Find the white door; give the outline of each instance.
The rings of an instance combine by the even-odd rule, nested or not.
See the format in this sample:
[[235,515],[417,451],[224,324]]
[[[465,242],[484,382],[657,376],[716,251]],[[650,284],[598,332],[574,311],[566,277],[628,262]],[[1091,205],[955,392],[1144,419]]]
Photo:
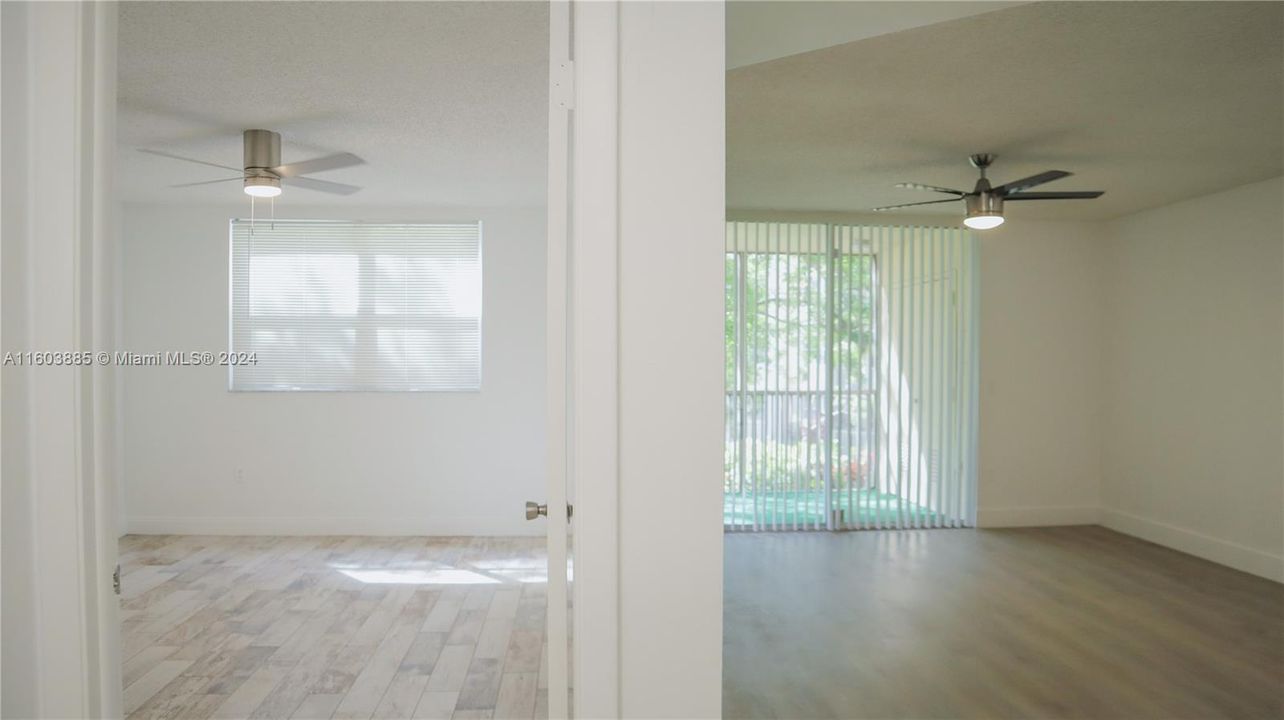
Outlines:
[[544,502],[547,527],[548,576],[547,593],[547,646],[548,717],[554,719],[569,717],[568,618],[567,566],[568,528],[567,481],[570,476],[568,438],[568,309],[569,123],[572,98],[570,55],[570,0],[552,0],[550,4],[548,194],[547,221],[547,347],[547,494]]

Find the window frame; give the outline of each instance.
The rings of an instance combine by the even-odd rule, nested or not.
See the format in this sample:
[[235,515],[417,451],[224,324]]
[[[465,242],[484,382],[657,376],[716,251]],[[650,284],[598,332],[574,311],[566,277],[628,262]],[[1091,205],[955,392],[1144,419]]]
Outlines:
[[[456,222],[430,221],[369,220],[296,218],[285,220],[264,220],[233,217],[228,220],[228,267],[227,341],[228,355],[234,357],[237,352],[253,352],[252,349],[238,350],[235,343],[236,301],[236,229],[238,224],[267,225],[276,222],[355,226],[362,225],[442,226],[475,226],[477,237],[476,257],[478,278],[477,343],[477,372],[475,385],[456,387],[385,388],[373,387],[309,387],[305,386],[249,387],[237,387],[235,375],[238,364],[229,362],[227,366],[226,392],[240,394],[269,393],[296,394],[300,393],[385,394],[466,394],[482,392],[485,380],[485,299],[484,224],[482,219]],[[362,299],[369,290],[358,282],[358,309],[367,304]],[[279,316],[284,320],[306,318],[311,316]],[[358,276],[364,275],[364,269],[359,267]],[[364,317],[359,310],[355,317]],[[389,317],[407,317],[407,315],[394,315]]]

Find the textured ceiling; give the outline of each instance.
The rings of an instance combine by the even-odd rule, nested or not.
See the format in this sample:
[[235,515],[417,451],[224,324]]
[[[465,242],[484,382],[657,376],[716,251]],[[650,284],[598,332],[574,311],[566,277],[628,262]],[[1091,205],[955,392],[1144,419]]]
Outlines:
[[[893,33],[731,70],[727,78],[728,204],[729,208],[858,212],[882,205],[942,197],[890,187],[898,180],[970,189],[977,176],[965,159],[972,152],[999,153],[991,178],[1002,182],[1051,168],[1073,171],[1076,176],[1042,186],[1043,190],[1101,189],[1107,194],[1098,200],[1010,204],[1009,216],[1054,219],[1096,219],[1113,217],[1284,173],[1284,4],[1223,2],[1141,3],[1040,2]],[[957,214],[962,209],[951,203],[927,208]]]
[[731,0],[726,5],[727,68],[730,69],[888,33],[978,14],[1021,4],[1014,2],[974,2],[965,0],[898,2],[842,2],[830,0]]
[[215,202],[244,199],[237,182],[171,190],[166,185],[225,177],[224,171],[137,153],[141,146],[238,167],[241,163],[241,129],[262,127],[283,134],[282,162],[292,162],[344,150],[365,158],[367,165],[317,174],[316,178],[364,186],[364,190],[347,198],[287,187],[278,202],[284,205],[336,204],[404,206],[543,205],[547,138],[547,5],[533,2],[320,2],[144,2],[121,4],[119,30],[119,133],[122,195],[126,201]]

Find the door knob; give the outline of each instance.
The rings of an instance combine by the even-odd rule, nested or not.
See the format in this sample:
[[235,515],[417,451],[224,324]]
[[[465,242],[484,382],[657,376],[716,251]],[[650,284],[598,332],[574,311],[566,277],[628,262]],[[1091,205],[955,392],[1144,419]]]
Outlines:
[[525,512],[527,520],[533,520],[540,516],[547,516],[547,505],[534,503],[536,502],[527,501],[525,504]]

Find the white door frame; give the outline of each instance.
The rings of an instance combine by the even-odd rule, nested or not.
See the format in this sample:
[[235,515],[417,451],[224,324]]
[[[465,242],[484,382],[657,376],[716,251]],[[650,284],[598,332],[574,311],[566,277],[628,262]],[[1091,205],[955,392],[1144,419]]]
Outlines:
[[[616,160],[618,106],[618,7],[615,1],[552,0],[550,8],[549,184],[547,261],[548,525],[549,582],[548,591],[549,718],[567,718],[566,686],[574,687],[572,716],[598,718],[619,717],[617,498],[618,494],[617,311],[617,214],[618,170]],[[567,485],[574,488],[574,611],[566,613]],[[574,624],[569,652],[574,661],[568,664],[568,619]]]
[[[720,716],[721,643],[722,293],[724,230],[723,90],[725,33],[722,2],[683,3],[570,0],[573,12],[574,107],[571,117],[569,284],[569,321],[570,461],[574,492],[573,681],[576,718]],[[689,335],[680,361],[658,337]],[[621,345],[630,319],[633,340],[629,354]],[[645,259],[624,262],[625,249]],[[634,304],[626,308],[626,287]],[[627,491],[634,503],[620,502]]]
[[[558,278],[550,261],[550,339],[572,337],[570,344],[550,345],[550,398],[562,397],[561,418],[550,401],[550,424],[565,428],[567,389],[573,390],[574,433],[567,455],[550,451],[550,484],[557,477],[563,500],[568,455],[577,475],[575,619],[575,716],[611,717],[620,715],[618,495],[618,160],[618,2],[574,2],[578,79],[571,84],[570,105],[578,107],[570,147],[573,181],[560,214],[550,209],[549,256],[565,258]],[[24,14],[28,65],[25,72],[28,127],[29,175],[25,244],[29,252],[30,349],[113,350],[113,264],[116,203],[114,197],[116,10],[114,3],[32,3]],[[111,588],[118,536],[115,512],[113,374],[108,366],[30,375],[32,513],[36,646],[32,648],[37,716],[113,718],[121,715],[118,603]],[[549,495],[549,526],[566,527],[566,506]],[[550,696],[550,717],[565,717],[569,709]],[[556,130],[555,112],[550,107],[550,139]],[[559,667],[567,668],[567,649],[561,647]],[[568,389],[567,361],[576,369]],[[552,8],[570,5],[569,0],[554,0]],[[569,25],[561,37],[569,51]]]
[[[26,346],[5,351],[95,352],[112,350],[112,256],[114,252],[114,193],[116,5],[112,3],[27,3],[5,18],[22,26],[6,29],[6,37],[22,36],[25,46],[15,86],[5,88],[4,101],[22,108],[26,126],[4,131],[5,142],[23,142],[27,153],[13,156],[26,167],[24,186],[3,188],[24,198],[21,231],[5,238],[6,247],[21,247],[25,253],[25,291],[20,310],[27,318]],[[21,380],[27,391],[25,436],[4,440],[19,443],[27,458],[25,476],[3,481],[30,485],[29,548],[32,577],[18,578],[32,598],[31,626],[33,630],[31,713],[43,717],[120,717],[121,711],[118,605],[112,587],[117,538],[114,501],[111,370],[96,360],[90,365],[26,368]]]
[[618,444],[618,154],[619,7],[617,1],[575,1],[574,12],[575,101],[571,137],[571,344],[573,433],[571,443],[575,496],[573,653],[574,716],[582,718],[620,717],[618,497],[619,485]]
[[568,397],[569,211],[570,203],[569,130],[573,101],[574,70],[571,61],[571,6],[569,0],[550,0],[549,9],[548,156],[546,271],[546,434],[547,441],[546,494],[547,583],[546,630],[548,713],[549,720],[562,720],[569,717],[567,562],[568,538],[567,492],[570,448],[568,433],[569,404]]

